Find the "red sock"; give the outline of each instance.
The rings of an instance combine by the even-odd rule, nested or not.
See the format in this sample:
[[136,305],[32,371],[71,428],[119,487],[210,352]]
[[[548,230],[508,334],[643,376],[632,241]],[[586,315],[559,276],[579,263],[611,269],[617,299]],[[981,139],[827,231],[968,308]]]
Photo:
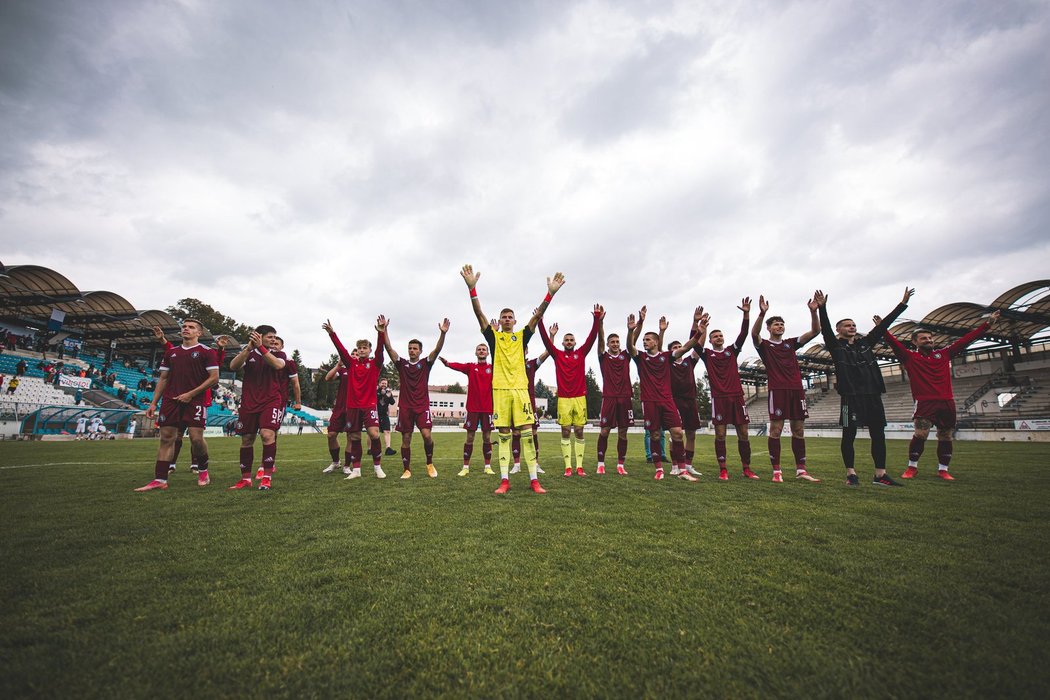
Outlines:
[[264,475],[269,476],[273,472],[275,465],[275,459],[277,451],[277,443],[275,442],[268,445],[264,444],[262,448],[262,466],[264,471]]
[[738,447],[743,467],[749,467],[751,459],[751,449],[750,442],[745,440],[738,440]]
[[403,469],[406,471],[410,470],[411,454],[411,447],[402,447],[400,451],[403,465]]
[[490,465],[492,456],[492,445],[491,440],[484,440],[483,443],[483,457],[486,465]]
[[716,440],[715,441],[715,449],[716,459],[721,470],[726,468],[727,454],[727,448],[725,440]]
[[660,437],[658,431],[650,431],[650,450],[653,462],[656,468],[662,468],[662,456],[660,444]]
[[596,452],[597,454],[597,458],[600,463],[604,463],[605,454],[608,444],[608,434],[604,434],[600,433],[597,442]]
[[434,443],[432,439],[430,440],[425,440],[424,445],[426,461],[427,464],[433,464]]
[[909,461],[918,462],[923,453],[925,445],[925,439],[920,438],[913,436],[911,439],[909,446]]
[[254,447],[250,446],[244,447],[243,445],[240,449],[239,465],[242,477],[249,477],[251,473],[254,460]]
[[774,470],[779,470],[781,458],[781,441],[779,437],[775,438],[769,436],[768,441],[768,448],[771,464],[774,468]]
[[473,448],[473,443],[464,443],[463,462],[464,466],[469,466],[470,460],[472,454]]
[[683,468],[685,463],[684,461],[685,453],[684,444],[675,440],[671,440],[671,460],[673,464]]
[[684,450],[684,463],[688,465],[692,465],[694,454],[694,450]]
[[952,456],[952,441],[948,440],[938,440],[937,453],[939,465],[949,466]]
[[362,449],[362,444],[360,440],[352,441],[351,452],[351,459],[353,468],[360,469],[361,465]]
[[171,462],[164,460],[157,460],[155,464],[155,479],[160,480],[167,480],[169,466]]
[[617,457],[618,465],[623,465],[626,457],[628,443],[626,438],[617,438]]
[[370,439],[370,447],[369,452],[372,457],[374,466],[380,466],[382,452],[380,438],[376,438]]
[[791,446],[797,469],[805,470],[806,466],[806,448],[804,438],[798,438],[792,437],[791,442]]

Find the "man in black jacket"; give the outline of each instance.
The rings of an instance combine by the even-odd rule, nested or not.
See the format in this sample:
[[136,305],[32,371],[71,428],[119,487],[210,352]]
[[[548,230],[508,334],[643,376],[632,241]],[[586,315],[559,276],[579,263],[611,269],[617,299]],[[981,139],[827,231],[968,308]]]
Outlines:
[[877,324],[868,335],[858,336],[856,323],[848,318],[837,321],[833,332],[826,308],[827,296],[818,290],[815,294],[825,346],[835,363],[836,388],[841,398],[840,424],[842,428],[840,448],[847,473],[847,486],[859,486],[859,481],[854,466],[854,442],[859,427],[867,427],[871,438],[871,452],[875,467],[874,486],[901,486],[886,473],[885,413],[881,396],[885,391],[884,380],[873,351],[890,325],[905,309],[914,289],[906,288],[902,300],[885,319],[877,319]]

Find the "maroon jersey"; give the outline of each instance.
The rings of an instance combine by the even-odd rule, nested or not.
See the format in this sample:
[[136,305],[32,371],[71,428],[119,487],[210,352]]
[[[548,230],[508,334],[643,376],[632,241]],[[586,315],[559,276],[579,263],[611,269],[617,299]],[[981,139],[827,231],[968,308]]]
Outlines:
[[951,359],[958,354],[987,331],[989,324],[985,323],[960,338],[945,348],[935,349],[928,355],[905,348],[894,336],[887,331],[885,336],[886,340],[900,360],[909,377],[912,396],[916,400],[935,400],[954,401],[950,368]]
[[378,332],[375,356],[362,361],[355,356],[351,356],[335,334],[330,334],[331,339],[347,370],[347,376],[343,383],[347,385],[346,394],[346,408],[354,408],[376,410],[376,395],[378,388],[379,377],[383,367],[384,353],[384,332]]
[[[166,351],[160,366],[160,371],[168,373],[168,381],[162,398],[175,401],[176,397],[192,390],[204,383],[208,378],[210,371],[219,369],[213,350],[202,345],[196,344],[190,347],[173,346]],[[204,391],[192,398],[188,405],[205,406],[205,401],[210,398],[210,392]]]
[[586,378],[585,359],[595,341],[599,324],[599,318],[595,315],[590,333],[584,343],[570,351],[554,347],[543,323],[538,323],[541,338],[543,343],[555,364],[557,383],[558,398],[572,398],[586,396]]
[[492,385],[493,384],[492,365],[485,363],[450,363],[446,365],[451,369],[464,373],[468,376],[468,388],[466,406],[467,412],[477,412],[491,414],[493,410]]
[[607,351],[599,354],[599,363],[603,381],[602,394],[603,398],[631,398],[633,394],[629,371],[630,355],[623,350],[617,355],[612,355]]
[[673,398],[684,398],[696,400],[697,396],[697,390],[694,369],[698,362],[696,356],[691,352],[677,361],[673,361],[671,365],[671,386]]
[[535,375],[538,368],[542,362],[539,358],[534,358],[526,361],[525,367],[528,380],[530,398],[535,411],[536,400],[535,393]]
[[795,354],[799,345],[797,337],[783,339],[778,344],[762,338],[756,347],[766,367],[769,389],[784,389],[803,390],[801,375],[798,360]]
[[672,363],[672,352],[665,351],[651,355],[645,352],[638,353],[634,358],[638,371],[640,387],[640,397],[642,401],[663,401],[674,402],[671,392],[670,367]]
[[[215,363],[217,368],[221,368],[224,358],[224,348],[220,347],[212,349],[212,351],[215,355]],[[201,405],[206,406],[212,406],[212,391],[210,387],[204,391],[204,399]],[[165,341],[165,352],[169,351],[179,346],[174,345],[169,341]]]
[[345,367],[339,367],[336,372],[336,378],[339,383],[337,388],[336,397],[332,410],[334,416],[345,414],[346,406],[346,399],[348,383],[347,378],[347,371]]
[[430,401],[428,385],[430,373],[433,363],[428,357],[422,357],[413,363],[404,357],[399,357],[396,364],[399,374],[400,383],[398,404],[400,413],[406,410],[417,412],[423,412],[430,409]]
[[281,385],[287,383],[284,369],[274,369],[265,359],[259,348],[254,348],[249,355],[244,365],[244,372],[240,413],[254,413],[268,409],[274,406],[282,406]]
[[743,390],[740,378],[737,359],[741,348],[735,344],[731,346],[725,346],[719,352],[709,348],[702,349],[701,357],[707,369],[707,375],[712,397],[743,396]]
[[289,398],[291,379],[298,377],[298,367],[296,362],[286,358],[283,352],[279,352],[278,356],[285,360],[284,379],[280,384],[282,405],[287,405]]

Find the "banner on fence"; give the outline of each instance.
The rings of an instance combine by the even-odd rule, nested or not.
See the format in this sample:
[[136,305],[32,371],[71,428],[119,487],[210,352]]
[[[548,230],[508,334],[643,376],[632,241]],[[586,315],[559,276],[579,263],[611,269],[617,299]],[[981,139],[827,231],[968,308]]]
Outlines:
[[59,375],[59,386],[65,387],[87,389],[91,389],[91,378],[66,375]]

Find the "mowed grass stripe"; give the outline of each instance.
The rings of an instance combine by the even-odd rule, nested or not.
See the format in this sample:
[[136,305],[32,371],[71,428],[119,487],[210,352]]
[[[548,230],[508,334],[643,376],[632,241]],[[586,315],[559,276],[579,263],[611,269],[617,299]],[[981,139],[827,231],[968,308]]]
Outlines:
[[[463,437],[437,434],[438,479],[426,478],[418,436],[413,446],[414,478],[401,482],[398,456],[383,459],[389,478],[349,480],[319,472],[330,461],[322,435],[281,436],[274,491],[226,492],[236,478],[237,439],[212,439],[213,485],[197,489],[184,454],[167,493],[131,493],[151,477],[155,441],[0,445],[0,466],[80,462],[84,468],[29,468],[0,471],[0,522],[2,526],[0,642],[3,697],[236,695],[290,697],[447,695],[572,696],[1043,696],[1048,688],[1048,491],[1043,473],[1050,447],[1038,444],[957,443],[951,485],[934,479],[931,454],[917,480],[900,489],[873,488],[866,441],[857,442],[861,488],[846,489],[836,440],[808,440],[810,471],[826,482],[770,484],[768,460],[755,460],[762,482],[742,480],[730,442],[731,481],[717,482],[710,437],[699,439],[700,484],[652,480],[639,439],[632,440],[627,477],[593,475],[594,435],[588,435],[588,478],[562,478],[557,436],[541,435],[545,497],[529,493],[525,475],[515,475],[506,498],[491,495],[498,481],[481,473],[479,445],[470,477],[457,478]],[[890,441],[891,464],[903,465],[906,441]]]

